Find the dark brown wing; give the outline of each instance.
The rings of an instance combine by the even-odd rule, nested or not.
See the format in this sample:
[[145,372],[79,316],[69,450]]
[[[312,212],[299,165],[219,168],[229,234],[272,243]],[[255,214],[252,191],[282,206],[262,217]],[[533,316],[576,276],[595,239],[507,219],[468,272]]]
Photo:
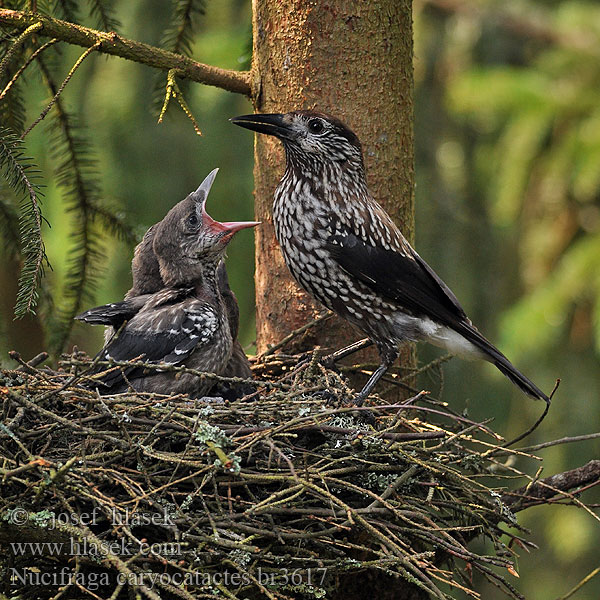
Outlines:
[[426,263],[414,251],[407,253],[390,250],[368,244],[353,233],[333,235],[328,240],[327,248],[333,258],[343,269],[375,292],[416,316],[428,317],[451,328],[468,319],[454,294]]
[[414,316],[429,318],[457,332],[486,355],[489,360],[514,383],[530,396],[550,402],[548,397],[530,380],[513,366],[508,359],[479,332],[474,328],[453,293],[418,254],[409,247],[406,253],[390,250],[368,244],[353,233],[332,235],[327,243],[327,248],[332,258],[339,264],[342,269],[379,295],[398,305],[399,310],[407,311]]
[[[135,314],[118,335],[109,341],[99,354],[99,360],[127,361],[140,357],[146,362],[176,364],[186,359],[197,347],[208,344],[220,326],[214,307],[189,295],[190,290],[173,290],[167,289],[152,295],[142,310]],[[106,375],[101,381],[108,387],[122,382],[121,372],[117,370]],[[128,369],[125,373],[134,378],[141,369]]]
[[142,296],[136,296],[119,302],[107,304],[92,308],[76,316],[75,319],[94,325],[102,325],[113,326],[116,330],[125,322],[134,317],[143,307],[151,297],[150,293]]

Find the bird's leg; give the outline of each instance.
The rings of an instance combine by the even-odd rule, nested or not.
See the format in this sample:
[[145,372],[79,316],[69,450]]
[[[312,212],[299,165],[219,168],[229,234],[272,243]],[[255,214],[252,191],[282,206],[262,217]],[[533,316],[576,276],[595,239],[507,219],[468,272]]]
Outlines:
[[355,398],[353,403],[357,406],[361,406],[366,398],[367,398],[380,379],[393,364],[398,356],[398,351],[392,352],[388,351],[386,352],[382,352],[381,357],[382,362],[379,367],[375,370],[366,383],[363,388]]
[[365,338],[332,353],[324,357],[321,361],[323,365],[329,368],[333,366],[336,362],[358,351],[368,347],[374,343],[369,338]]

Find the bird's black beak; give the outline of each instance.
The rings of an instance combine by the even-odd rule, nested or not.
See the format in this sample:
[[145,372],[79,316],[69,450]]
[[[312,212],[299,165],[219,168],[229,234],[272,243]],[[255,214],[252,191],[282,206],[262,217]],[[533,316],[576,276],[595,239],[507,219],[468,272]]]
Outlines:
[[291,131],[289,125],[285,123],[283,114],[252,114],[235,117],[230,120],[232,123],[257,132],[275,136],[281,139],[291,139]]

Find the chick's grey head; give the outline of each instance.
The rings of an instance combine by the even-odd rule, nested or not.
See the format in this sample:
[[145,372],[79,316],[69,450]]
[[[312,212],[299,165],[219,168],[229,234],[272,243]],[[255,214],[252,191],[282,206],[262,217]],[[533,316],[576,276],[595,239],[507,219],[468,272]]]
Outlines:
[[205,207],[207,198],[218,169],[215,169],[207,176],[198,189],[171,209],[162,221],[155,226],[153,248],[159,263],[161,277],[166,285],[187,285],[201,279],[209,272],[213,272],[224,256],[227,245],[238,230],[258,225],[258,222],[218,222],[208,215]]
[[338,119],[327,114],[311,110],[301,110],[282,114],[257,114],[240,116],[231,119],[232,123],[257,132],[275,136],[281,140],[284,145],[288,159],[294,162],[298,161],[306,163],[353,163],[362,168],[362,150],[360,142],[354,132]]

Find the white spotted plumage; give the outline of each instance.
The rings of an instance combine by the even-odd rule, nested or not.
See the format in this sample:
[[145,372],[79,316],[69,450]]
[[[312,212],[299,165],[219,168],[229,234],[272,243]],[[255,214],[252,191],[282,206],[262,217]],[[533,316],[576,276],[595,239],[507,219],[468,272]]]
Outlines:
[[336,118],[314,111],[295,111],[285,114],[248,115],[235,118],[234,123],[259,132],[276,136],[283,142],[286,153],[286,171],[276,190],[273,208],[274,227],[286,262],[293,276],[316,299],[364,331],[378,346],[383,361],[355,400],[359,403],[364,400],[378,380],[398,356],[398,347],[403,341],[425,339],[456,353],[482,358],[491,362],[514,383],[530,396],[550,401],[546,395],[512,365],[505,356],[477,331],[448,287],[410,246],[390,217],[369,193],[364,172],[361,144],[355,134]]
[[[392,315],[397,311],[397,307],[381,298],[359,282],[355,281],[332,260],[327,247],[332,236],[341,235],[343,231],[353,231],[362,238],[375,245],[374,236],[379,235],[385,238],[384,246],[403,253],[406,242],[393,222],[381,223],[380,216],[384,212],[370,196],[366,186],[356,187],[347,170],[326,164],[322,169],[309,172],[303,171],[303,185],[298,185],[297,170],[306,166],[295,161],[300,158],[292,153],[285,174],[276,190],[273,208],[275,231],[288,267],[297,281],[325,306],[338,312],[342,312],[347,319],[365,329],[365,314],[377,315],[373,324],[377,331],[368,333],[396,338],[396,343],[402,341],[396,331],[397,327]],[[344,201],[351,192],[353,203]],[[336,181],[335,187],[327,184],[332,181]],[[390,223],[394,226],[390,234]]]

